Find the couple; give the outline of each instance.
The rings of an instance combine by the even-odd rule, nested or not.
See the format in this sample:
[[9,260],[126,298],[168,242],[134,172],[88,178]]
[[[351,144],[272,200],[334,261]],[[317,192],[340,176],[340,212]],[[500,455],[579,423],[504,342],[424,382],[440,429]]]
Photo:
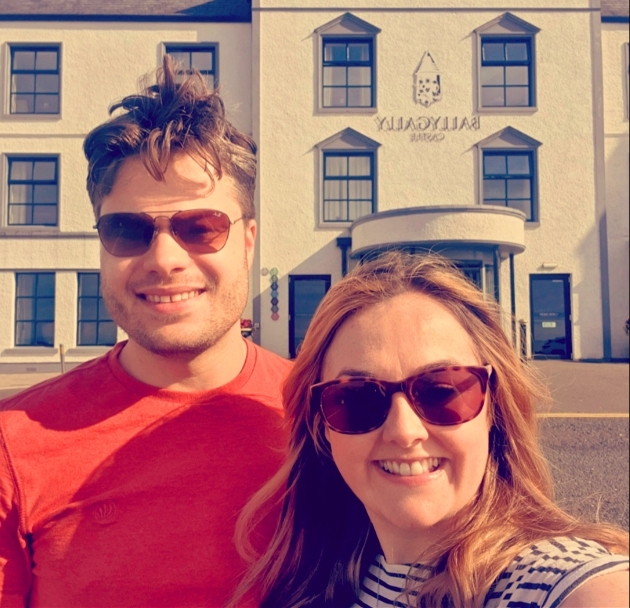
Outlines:
[[[315,315],[295,366],[241,338],[239,319],[245,304],[256,233],[254,217],[255,144],[226,121],[221,100],[195,74],[177,86],[174,68],[166,59],[157,84],[115,106],[123,112],[91,133],[84,144],[89,164],[88,186],[101,242],[102,294],[115,321],[130,336],[104,356],[3,402],[0,413],[0,606],[306,606],[627,606],[627,536],[613,527],[580,525],[553,505],[547,468],[535,440],[535,390],[501,331],[497,310],[441,260],[392,254],[362,266],[332,288]],[[247,573],[234,543],[235,529],[239,552],[255,557]]]

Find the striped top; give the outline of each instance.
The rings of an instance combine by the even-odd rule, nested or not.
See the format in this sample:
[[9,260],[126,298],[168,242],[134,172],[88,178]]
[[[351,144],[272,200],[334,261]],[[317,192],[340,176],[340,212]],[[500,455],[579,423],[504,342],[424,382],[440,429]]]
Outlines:
[[[483,608],[557,608],[569,594],[586,581],[600,574],[628,569],[628,557],[610,554],[605,548],[595,542],[575,538],[559,537],[537,543],[521,552],[495,582],[486,597]],[[411,565],[388,564],[383,556],[379,555],[372,564],[367,575],[362,582],[360,596],[352,608],[366,608],[385,607],[408,608],[408,604],[398,598],[405,586],[407,578],[422,583],[431,576],[431,568],[418,563],[410,573]]]

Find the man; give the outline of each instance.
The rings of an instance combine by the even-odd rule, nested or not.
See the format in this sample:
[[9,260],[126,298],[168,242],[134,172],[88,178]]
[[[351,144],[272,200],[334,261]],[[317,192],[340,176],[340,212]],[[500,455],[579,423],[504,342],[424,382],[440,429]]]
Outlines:
[[232,543],[236,516],[248,499],[279,467],[286,439],[281,419],[280,387],[290,363],[241,338],[240,318],[246,302],[256,234],[254,215],[255,144],[226,121],[220,96],[208,90],[198,74],[176,85],[176,71],[167,57],[154,85],[111,108],[124,111],[90,133],[83,146],[89,163],[88,188],[101,241],[101,276],[103,297],[114,320],[130,336],[104,356],[4,401],[0,410],[0,606],[224,606],[244,569]]

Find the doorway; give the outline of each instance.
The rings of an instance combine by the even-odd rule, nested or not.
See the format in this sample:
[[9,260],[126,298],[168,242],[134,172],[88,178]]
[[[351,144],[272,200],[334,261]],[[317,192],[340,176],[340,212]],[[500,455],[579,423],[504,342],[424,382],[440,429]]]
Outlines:
[[304,339],[308,327],[318,305],[330,287],[331,281],[331,275],[289,275],[289,352],[291,358],[295,358],[299,347]]
[[546,275],[530,275],[531,328],[532,332],[532,355],[537,358],[548,358],[571,359],[572,355],[570,274],[548,274]]

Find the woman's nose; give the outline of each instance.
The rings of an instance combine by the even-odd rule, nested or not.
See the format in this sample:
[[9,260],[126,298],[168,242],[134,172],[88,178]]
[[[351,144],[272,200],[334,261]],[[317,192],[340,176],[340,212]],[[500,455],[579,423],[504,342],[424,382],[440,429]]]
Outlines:
[[404,447],[409,447],[428,438],[429,434],[424,422],[415,412],[406,396],[403,392],[396,392],[392,397],[392,403],[386,420],[383,426],[382,435],[384,441],[396,443]]

